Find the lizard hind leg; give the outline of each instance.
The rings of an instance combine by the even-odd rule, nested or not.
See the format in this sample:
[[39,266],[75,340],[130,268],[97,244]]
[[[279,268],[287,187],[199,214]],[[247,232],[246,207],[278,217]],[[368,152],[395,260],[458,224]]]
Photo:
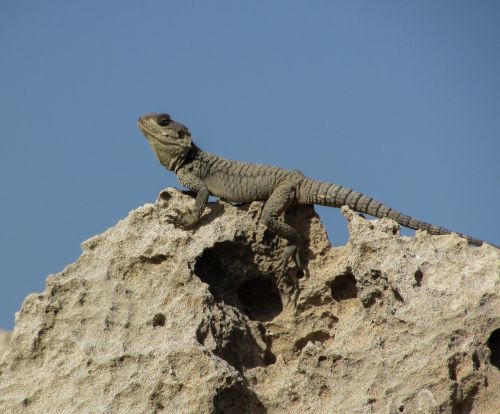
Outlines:
[[[280,280],[287,272],[287,265],[290,259],[294,260],[299,270],[300,268],[300,261],[297,246],[299,238],[299,234],[295,228],[279,219],[279,217],[296,199],[296,183],[292,181],[287,181],[280,184],[273,192],[266,202],[262,212],[261,221],[267,227],[278,236],[287,240],[289,244],[285,249],[281,256],[278,267]],[[295,277],[293,283],[296,294],[298,293],[298,282]]]
[[296,184],[293,182],[284,182],[279,185],[272,193],[267,200],[263,209],[261,218],[261,222],[278,236],[287,240],[290,244],[295,245],[297,244],[299,237],[298,231],[290,225],[278,219],[280,215],[296,200]]

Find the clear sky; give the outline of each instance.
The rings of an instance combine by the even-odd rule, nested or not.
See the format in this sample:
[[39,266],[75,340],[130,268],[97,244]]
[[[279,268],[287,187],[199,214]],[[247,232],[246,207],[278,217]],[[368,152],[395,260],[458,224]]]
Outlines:
[[[372,196],[405,213],[500,245],[500,1],[469,1],[177,1],[2,1],[0,5],[0,216],[2,220],[0,235],[0,327],[12,329],[15,313],[28,293],[43,291],[46,277],[79,258],[81,242],[113,225],[130,210],[154,200],[163,187],[177,185],[174,175],[162,169],[135,124],[138,116],[147,112],[167,112],[189,127],[199,147],[232,159],[269,163],[300,170],[313,177],[342,184]],[[347,225],[336,209],[318,209],[334,244],[344,244],[347,237]]]

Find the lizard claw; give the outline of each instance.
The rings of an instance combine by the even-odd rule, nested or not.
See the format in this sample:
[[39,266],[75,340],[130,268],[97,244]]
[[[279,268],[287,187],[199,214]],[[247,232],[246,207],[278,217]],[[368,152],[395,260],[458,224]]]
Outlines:
[[182,214],[182,212],[180,209],[176,208],[172,208],[165,216],[167,221],[172,223],[175,224],[178,219]]
[[297,247],[292,245],[285,248],[281,258],[282,264],[285,268],[282,270],[286,270],[286,268],[290,259],[292,259],[298,269],[300,269],[300,258],[299,253]]
[[172,211],[166,214],[167,221],[175,225],[175,226],[187,229],[195,225],[198,220],[194,214],[191,210],[183,210],[176,208],[172,208]]

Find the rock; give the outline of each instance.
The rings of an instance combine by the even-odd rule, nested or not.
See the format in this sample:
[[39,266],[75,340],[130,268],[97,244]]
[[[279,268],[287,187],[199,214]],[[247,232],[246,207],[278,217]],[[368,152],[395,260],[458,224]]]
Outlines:
[[11,332],[5,331],[1,329],[0,330],[0,360],[1,362],[3,356],[6,352],[10,344],[11,334]]
[[432,236],[418,231],[415,237],[401,237],[396,223],[388,219],[367,221],[344,207],[351,238],[345,247],[332,247],[313,207],[293,208],[286,219],[304,235],[300,258],[304,272],[292,264],[282,273],[279,255],[287,245],[258,224],[263,203],[235,207],[224,202],[210,203],[199,227],[189,231],[176,228],[166,220],[169,209],[190,206],[192,198],[170,188],[156,202],[133,211],[110,230],[83,243],[81,257],[58,274],[49,276],[44,293],[28,295],[18,315],[10,347],[0,365],[0,413],[255,413],[497,413],[500,406],[500,251],[492,246],[471,247],[458,235]]

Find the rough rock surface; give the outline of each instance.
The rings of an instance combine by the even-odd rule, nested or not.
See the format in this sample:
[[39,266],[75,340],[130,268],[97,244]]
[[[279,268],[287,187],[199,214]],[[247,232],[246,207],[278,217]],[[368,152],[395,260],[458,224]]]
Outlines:
[[283,275],[278,260],[285,244],[258,224],[262,203],[236,207],[222,202],[210,203],[200,226],[190,232],[176,228],[165,219],[170,208],[191,205],[191,197],[169,188],[154,205],[150,203],[136,210],[108,231],[83,243],[81,258],[58,274],[49,276],[44,293],[28,295],[17,317],[11,344],[0,365],[0,413],[423,413],[499,413],[500,401],[500,251],[492,246],[472,247],[456,235],[436,237],[418,231],[415,237],[400,237],[396,223],[390,220],[368,221],[343,208],[343,212],[349,223],[350,241],[345,247],[331,247],[320,220],[311,207],[296,208],[285,218],[304,234],[301,257],[304,272],[291,265]]
[[10,343],[11,333],[7,331],[0,329],[0,361],[1,361],[3,356],[7,349]]

